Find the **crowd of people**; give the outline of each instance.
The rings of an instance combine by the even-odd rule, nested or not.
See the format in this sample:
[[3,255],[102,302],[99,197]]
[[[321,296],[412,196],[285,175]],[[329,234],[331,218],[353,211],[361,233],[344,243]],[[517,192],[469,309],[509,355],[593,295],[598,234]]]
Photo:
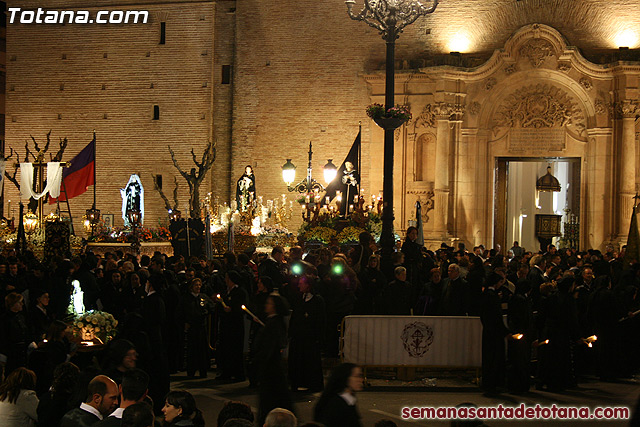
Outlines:
[[[228,382],[248,380],[261,396],[257,422],[262,426],[275,408],[279,418],[294,412],[291,393],[300,390],[322,393],[313,418],[327,426],[360,426],[354,397],[362,382],[360,368],[346,364],[324,385],[322,357],[338,357],[340,323],[349,314],[373,315],[480,316],[483,326],[483,388],[491,394],[503,390],[525,392],[533,385],[556,392],[575,385],[582,376],[595,373],[605,380],[629,376],[637,371],[640,352],[638,345],[638,296],[640,264],[624,265],[622,252],[558,250],[552,245],[540,252],[527,251],[516,244],[504,254],[501,249],[442,247],[433,253],[417,243],[417,229],[409,227],[406,239],[393,255],[391,264],[382,267],[377,247],[368,233],[361,233],[358,246],[330,247],[305,254],[301,247],[274,247],[269,254],[258,254],[253,247],[239,254],[227,253],[219,259],[126,255],[120,252],[98,255],[88,252],[72,259],[54,258],[41,263],[30,252],[0,257],[0,296],[5,303],[0,309],[0,360],[5,375],[0,392],[0,418],[23,408],[21,423],[65,427],[73,417],[104,423],[110,418],[127,419],[126,413],[143,421],[151,409],[169,425],[204,425],[201,414],[188,392],[170,391],[170,374],[185,370],[188,378],[207,376],[215,359],[218,380]],[[99,353],[79,353],[76,340],[70,337],[68,309],[75,279],[80,283],[85,309],[109,312],[119,321],[117,336]]]

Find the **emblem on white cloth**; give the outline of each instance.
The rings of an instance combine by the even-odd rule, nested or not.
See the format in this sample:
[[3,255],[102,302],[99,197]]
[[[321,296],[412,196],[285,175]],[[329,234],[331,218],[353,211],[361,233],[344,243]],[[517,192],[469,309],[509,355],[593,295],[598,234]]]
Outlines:
[[422,322],[414,322],[406,325],[403,330],[401,337],[405,349],[411,357],[419,358],[425,355],[433,341],[434,335],[433,328]]

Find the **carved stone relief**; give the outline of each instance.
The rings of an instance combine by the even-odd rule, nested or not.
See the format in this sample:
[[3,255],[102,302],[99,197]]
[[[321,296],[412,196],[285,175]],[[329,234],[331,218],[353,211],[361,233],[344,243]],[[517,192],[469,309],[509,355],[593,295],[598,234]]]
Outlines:
[[506,75],[510,75],[517,71],[517,68],[515,64],[512,64],[505,66],[504,71]]
[[579,81],[580,85],[586,90],[591,90],[593,86],[591,80],[585,77],[582,77]]
[[470,115],[472,116],[476,116],[480,111],[481,106],[479,102],[473,102],[469,105],[468,110]]
[[599,115],[603,115],[608,113],[609,109],[608,103],[606,103],[603,99],[599,98],[597,98],[594,103],[595,112]]
[[488,91],[490,90],[496,85],[497,81],[495,78],[491,77],[487,79],[484,85],[484,89]]
[[571,69],[572,67],[570,63],[564,62],[562,62],[558,64],[557,69],[562,72],[564,73],[568,73]]
[[436,116],[432,109],[432,104],[427,104],[421,112],[416,118],[413,124],[414,126],[414,133],[416,128],[421,127],[434,128],[436,125]]
[[[428,223],[429,219],[428,212],[434,209],[434,199],[435,193],[431,190],[427,191],[408,191],[407,194],[412,194],[416,195],[416,202],[420,202],[422,211],[422,218],[423,224]],[[415,210],[412,212],[414,213],[413,217],[415,218]]]
[[533,67],[537,68],[541,66],[547,57],[555,55],[555,51],[551,43],[543,39],[531,39],[520,48],[519,51],[520,55],[529,59]]
[[617,118],[635,118],[637,113],[640,113],[640,102],[637,100],[625,100],[616,102],[614,106]]
[[529,128],[548,128],[572,126],[581,136],[586,128],[583,113],[572,98],[564,91],[554,86],[547,84],[538,84],[521,88],[506,98],[495,113],[494,118],[494,133],[497,134],[500,128],[510,127]]

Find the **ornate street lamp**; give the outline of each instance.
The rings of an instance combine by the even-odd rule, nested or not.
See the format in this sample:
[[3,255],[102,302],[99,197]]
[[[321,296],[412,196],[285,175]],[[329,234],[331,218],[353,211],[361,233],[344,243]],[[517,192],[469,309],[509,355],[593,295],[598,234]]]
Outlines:
[[95,204],[94,204],[91,209],[87,209],[85,214],[86,220],[87,220],[91,230],[91,236],[93,237],[96,225],[97,225],[100,219],[100,210],[95,208]]
[[[358,14],[354,14],[352,10],[356,0],[345,0],[349,16],[354,20],[363,21],[379,31],[386,43],[385,112],[394,106],[394,81],[395,41],[404,28],[414,22],[420,17],[434,12],[438,4],[438,0],[364,0],[364,7]],[[384,132],[383,199],[382,230],[381,237],[382,255],[383,263],[387,266],[391,266],[391,254],[393,253],[395,241],[393,233],[393,174],[394,152],[394,129],[399,126],[390,123],[383,126]]]
[[325,183],[328,185],[334,180],[337,175],[337,167],[332,163],[332,159],[328,159],[328,163],[323,168]]
[[[325,187],[320,183],[315,180],[312,176],[312,144],[311,141],[309,145],[307,177],[293,187],[292,184],[295,180],[296,166],[291,161],[291,159],[287,159],[287,161],[282,167],[283,180],[287,185],[288,191],[292,192],[307,193],[324,191]],[[335,177],[337,173],[337,169],[330,159],[324,167],[324,178],[328,185]]]
[[133,235],[134,240],[131,246],[135,251],[138,255],[140,248],[140,243],[137,234],[137,228],[140,224],[141,214],[140,210],[129,209],[131,210],[127,210],[127,217],[132,227]]

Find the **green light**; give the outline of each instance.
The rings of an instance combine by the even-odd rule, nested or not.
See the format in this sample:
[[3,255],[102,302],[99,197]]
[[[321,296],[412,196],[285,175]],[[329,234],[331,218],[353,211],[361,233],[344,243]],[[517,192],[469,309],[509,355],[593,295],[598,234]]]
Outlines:
[[291,268],[292,273],[295,275],[301,275],[303,272],[303,268],[301,264],[293,264]]
[[338,275],[342,274],[344,269],[342,265],[343,264],[335,264],[332,269],[334,274]]

